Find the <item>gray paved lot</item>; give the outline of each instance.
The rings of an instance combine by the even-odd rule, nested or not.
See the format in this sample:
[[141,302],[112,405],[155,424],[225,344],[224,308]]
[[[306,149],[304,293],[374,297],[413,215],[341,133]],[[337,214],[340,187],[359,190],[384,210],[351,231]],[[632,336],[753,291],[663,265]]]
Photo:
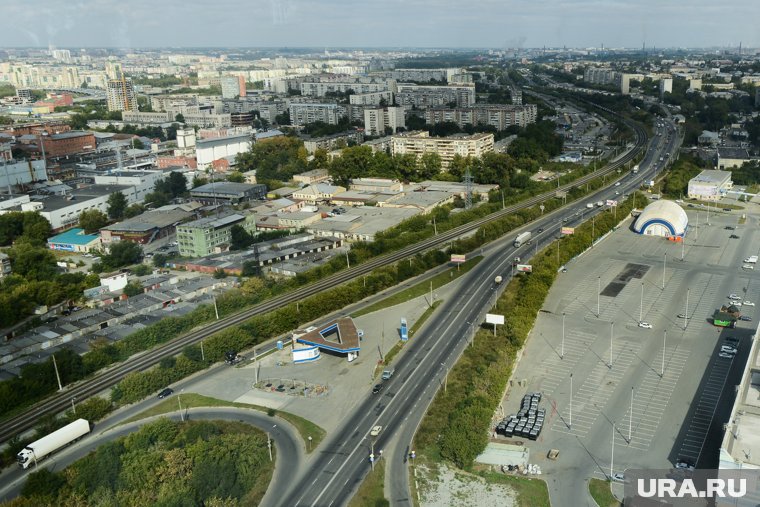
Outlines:
[[[754,270],[742,270],[743,259],[759,252],[757,216],[750,216],[746,224],[738,225],[741,212],[711,214],[708,226],[705,211],[700,212],[698,235],[696,230],[697,210],[686,207],[692,228],[684,246],[660,238],[642,237],[623,227],[567,266],[569,272],[560,274],[542,310],[514,374],[503,404],[505,414],[515,413],[525,392],[541,391],[548,416],[543,432],[535,443],[521,438],[531,449],[531,462],[541,463],[555,499],[574,481],[635,467],[669,467],[677,458],[699,459],[703,467],[713,460],[720,442],[714,435],[723,410],[733,402],[733,384],[746,359],[741,350],[734,360],[718,357],[721,339],[732,334],[742,339],[745,353],[756,322],[738,322],[736,330],[722,330],[711,325],[712,312],[726,302],[728,294],[734,292],[756,303],[760,297],[760,279]],[[549,449],[560,448],[560,459],[555,462],[544,459]],[[743,314],[756,318],[756,307],[743,307]],[[653,330],[638,327],[640,319],[652,324]],[[724,229],[725,225],[737,226],[735,232]],[[740,236],[739,240],[727,238],[732,232]]]

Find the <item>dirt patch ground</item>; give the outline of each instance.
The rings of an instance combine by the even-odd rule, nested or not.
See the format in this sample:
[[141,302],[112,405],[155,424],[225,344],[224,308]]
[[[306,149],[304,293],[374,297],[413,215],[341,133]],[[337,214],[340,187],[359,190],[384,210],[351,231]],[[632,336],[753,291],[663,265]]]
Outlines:
[[502,507],[512,507],[517,505],[515,492],[506,485],[488,483],[480,478],[454,470],[443,464],[434,471],[423,465],[417,467],[416,480],[420,497],[419,506],[424,507],[449,507],[455,505],[459,507],[478,507],[492,505]]

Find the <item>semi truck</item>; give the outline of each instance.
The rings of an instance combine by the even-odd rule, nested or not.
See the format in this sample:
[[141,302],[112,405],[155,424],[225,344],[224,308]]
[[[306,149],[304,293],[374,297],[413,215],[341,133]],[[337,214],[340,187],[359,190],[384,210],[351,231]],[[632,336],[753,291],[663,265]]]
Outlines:
[[502,276],[501,275],[497,275],[494,280],[495,284],[500,284],[503,280]]
[[515,238],[514,243],[514,248],[518,248],[530,240],[531,236],[531,232],[527,231],[520,234]]
[[26,469],[33,464],[40,461],[47,456],[87,434],[91,431],[90,424],[86,419],[79,419],[59,429],[24,447],[21,451],[17,453],[17,461],[21,468]]
[[638,165],[634,165],[633,170],[633,174],[637,174],[639,170],[639,165],[637,164]]

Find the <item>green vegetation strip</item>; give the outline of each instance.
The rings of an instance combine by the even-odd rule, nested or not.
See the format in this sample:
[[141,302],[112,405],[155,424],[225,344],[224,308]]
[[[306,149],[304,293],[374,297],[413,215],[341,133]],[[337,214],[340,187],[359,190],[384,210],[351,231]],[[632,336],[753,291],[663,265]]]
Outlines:
[[357,317],[371,313],[403,303],[425,294],[430,294],[430,285],[432,281],[433,291],[464,275],[482,260],[483,256],[478,256],[468,260],[458,269],[452,268],[438,274],[432,278],[421,282],[395,294],[357,311],[352,313],[352,317]]
[[550,507],[550,502],[547,484],[544,480],[496,473],[494,472],[481,472],[480,475],[490,483],[505,484],[515,491],[517,498],[517,507]]
[[592,478],[589,482],[588,488],[591,495],[596,503],[601,507],[619,507],[622,505],[614,496],[611,492],[611,485],[610,481]]
[[30,473],[19,497],[2,505],[20,507],[91,505],[135,507],[150,506],[181,506],[197,505],[233,507],[259,504],[269,485],[274,469],[274,461],[270,460],[265,433],[249,425],[235,421],[191,421],[180,423],[163,418],[145,425],[134,433],[105,444],[60,472],[52,472],[41,466],[39,471]]
[[[304,442],[307,453],[317,448],[326,435],[325,430],[308,420],[294,414],[257,405],[226,401],[194,393],[179,394],[180,402],[174,396],[122,422],[123,424],[155,416],[177,411],[181,403],[182,409],[202,407],[230,407],[249,408],[268,413],[272,416],[276,415],[287,421],[296,428]],[[308,443],[308,437],[312,437],[311,447]]]
[[384,497],[384,481],[385,471],[384,460],[379,460],[372,471],[368,474],[360,486],[357,492],[348,504],[348,507],[379,507],[390,506],[390,502]]

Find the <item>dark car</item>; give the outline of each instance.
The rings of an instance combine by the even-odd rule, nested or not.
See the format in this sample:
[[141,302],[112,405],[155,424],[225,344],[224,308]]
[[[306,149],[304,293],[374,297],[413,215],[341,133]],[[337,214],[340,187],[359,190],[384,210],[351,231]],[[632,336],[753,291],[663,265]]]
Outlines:
[[372,394],[377,394],[382,390],[383,386],[383,384],[381,383],[379,384],[378,384],[373,387]]
[[727,230],[735,230],[735,227],[733,226],[725,226],[724,229]]
[[731,234],[729,237],[729,239],[739,239],[739,236],[735,234]]
[[537,233],[541,233],[545,230],[543,228],[539,228],[537,231]]
[[167,388],[163,390],[158,394],[158,398],[161,399],[165,398],[174,393],[173,389],[169,388]]
[[752,318],[748,316],[744,315],[743,315],[739,317],[739,320],[744,321],[748,321],[748,322],[752,321]]
[[723,211],[728,212],[732,211],[731,210],[730,208],[723,208]]

